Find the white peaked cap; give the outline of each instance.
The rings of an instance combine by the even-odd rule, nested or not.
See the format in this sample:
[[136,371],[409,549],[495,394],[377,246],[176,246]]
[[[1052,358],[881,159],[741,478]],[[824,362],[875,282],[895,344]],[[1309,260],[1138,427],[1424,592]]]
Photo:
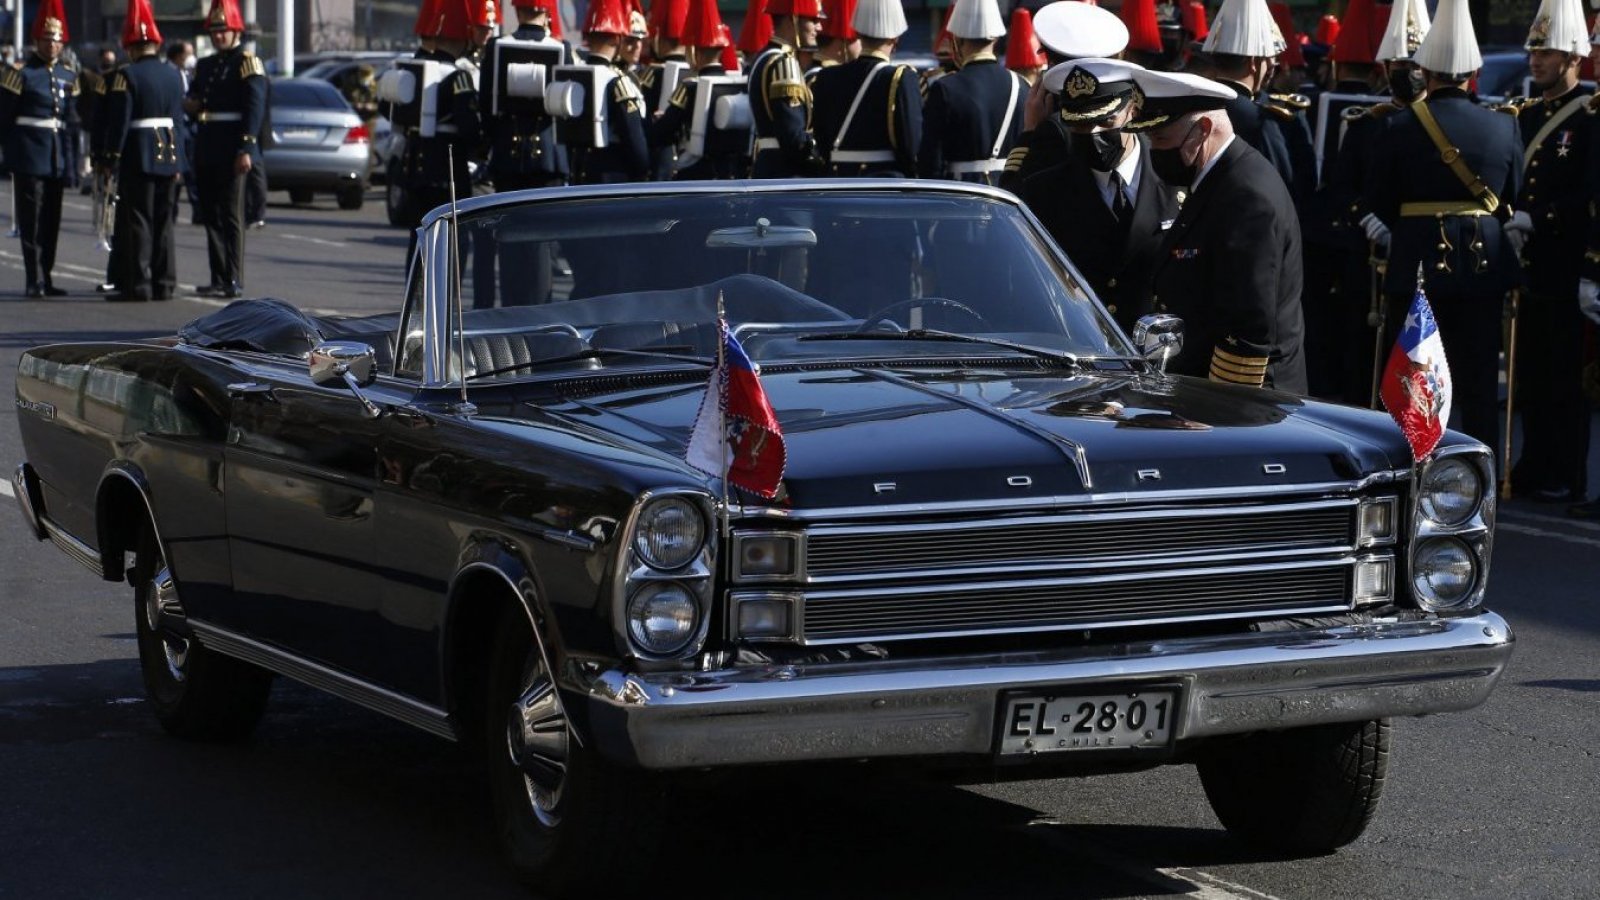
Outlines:
[[908,28],[908,23],[900,0],[859,0],[852,18],[852,27],[863,37],[879,39],[891,39],[900,37]]
[[1474,72],[1482,67],[1483,62],[1467,5],[1465,0],[1439,0],[1433,25],[1412,60],[1423,69],[1440,74],[1464,74]]
[[1387,27],[1376,53],[1376,61],[1381,62],[1410,60],[1431,26],[1430,18],[1424,0],[1395,0],[1389,18]]
[[1555,50],[1573,54],[1587,54],[1590,42],[1581,0],[1543,0],[1527,36],[1524,48],[1528,50]]
[[997,0],[956,0],[947,28],[953,37],[972,40],[991,40],[1006,34],[1006,29]]
[[1075,72],[1082,70],[1093,76],[1095,82],[1099,84],[1110,84],[1135,81],[1135,71],[1143,70],[1142,66],[1123,60],[1096,58],[1081,58],[1067,61],[1051,68],[1046,71],[1043,78],[1043,89],[1052,93],[1061,94],[1069,77]]
[[1044,47],[1055,54],[1070,58],[1094,57],[1099,58],[1113,57],[1125,50],[1129,39],[1128,29],[1119,16],[1098,6],[1074,0],[1060,0],[1040,8],[1033,18],[1035,35]]
[[1284,51],[1287,45],[1267,5],[1265,0],[1225,0],[1212,21],[1203,48],[1205,52],[1264,58],[1275,57]]

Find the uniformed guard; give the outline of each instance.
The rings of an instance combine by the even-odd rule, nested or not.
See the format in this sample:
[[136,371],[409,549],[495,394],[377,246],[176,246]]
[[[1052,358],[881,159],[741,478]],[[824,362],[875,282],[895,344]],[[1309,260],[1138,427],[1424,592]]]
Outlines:
[[[728,29],[722,22],[715,0],[690,0],[681,39],[695,73],[678,84],[664,114],[652,124],[652,143],[674,147],[689,141],[694,116],[691,104],[696,102],[701,78],[716,78],[728,76],[723,60],[723,52],[731,42]],[[741,178],[747,170],[745,152],[748,145],[748,132],[721,130],[706,126],[703,151],[697,159],[689,160],[673,176],[679,180],[719,180]]]
[[[1117,15],[1097,6],[1071,0],[1059,0],[1042,7],[1033,17],[1034,31],[1052,66],[1077,58],[1114,58],[1123,53],[1129,41],[1129,29]],[[1067,160],[1072,129],[1054,107],[1055,98],[1042,88],[1042,81],[1031,88],[1024,111],[1023,131],[1008,158],[999,183],[1002,188],[1015,192],[1034,173]]]
[[452,189],[457,200],[473,195],[469,164],[480,142],[483,127],[476,79],[477,69],[471,58],[474,34],[486,12],[476,0],[441,0],[437,3],[427,59],[453,65],[453,69],[437,86],[437,118],[433,135],[413,134],[408,137],[404,160],[407,182],[423,213],[451,201]]
[[184,99],[182,75],[159,58],[162,39],[148,0],[129,0],[121,41],[131,61],[113,75],[103,108],[104,124],[99,165],[104,174],[115,173],[117,201],[112,254],[114,291],[105,298],[114,301],[170,300],[176,287],[176,256],[173,230],[176,218],[177,184],[186,137],[181,125]]
[[1215,80],[1234,89],[1238,96],[1226,105],[1236,135],[1263,154],[1278,172],[1298,203],[1308,197],[1315,186],[1314,159],[1309,132],[1301,114],[1310,104],[1297,96],[1280,101],[1266,94],[1277,58],[1287,46],[1264,0],[1224,0],[1202,48],[1211,60]]
[[639,70],[637,79],[644,99],[647,129],[651,138],[652,176],[653,180],[668,180],[674,176],[675,145],[655,141],[656,130],[652,126],[664,115],[677,87],[693,72],[685,43],[685,30],[689,9],[689,0],[653,0],[646,23],[651,61]]
[[646,129],[645,101],[638,85],[619,56],[622,41],[632,28],[630,17],[619,0],[594,0],[590,5],[584,35],[588,50],[584,63],[616,71],[605,91],[607,146],[600,148],[573,148],[574,182],[582,184],[593,184],[648,181],[651,175],[650,150]]
[[918,158],[920,176],[996,184],[1008,154],[1022,130],[1023,108],[1029,88],[1023,78],[1000,64],[995,52],[995,40],[1006,33],[997,0],[957,0],[950,24],[959,71],[930,84],[924,106],[923,136]]
[[43,0],[35,16],[32,32],[33,52],[21,69],[0,65],[0,132],[4,132],[4,162],[13,175],[14,218],[20,232],[24,268],[26,297],[64,296],[67,292],[55,286],[52,281],[64,189],[75,174],[69,145],[75,143],[78,129],[75,100],[80,88],[74,71],[60,60],[62,51],[69,37],[61,0]]
[[1582,385],[1586,321],[1572,298],[1576,297],[1592,222],[1586,180],[1600,168],[1600,148],[1596,133],[1600,104],[1579,81],[1579,67],[1591,47],[1580,0],[1544,0],[1525,40],[1536,97],[1522,106],[1517,118],[1524,143],[1525,180],[1506,230],[1527,235],[1521,254],[1525,286],[1518,308],[1514,410],[1522,414],[1522,451],[1512,471],[1513,490],[1538,501],[1572,503],[1586,499],[1590,413]]
[[1163,242],[1179,211],[1177,190],[1152,172],[1147,141],[1123,129],[1132,116],[1137,65],[1113,60],[1082,59],[1066,62],[1046,72],[1044,88],[1057,96],[1061,116],[1074,130],[1073,153],[1068,160],[1032,175],[1018,194],[1072,259],[1117,322],[1130,334],[1139,317],[1148,312],[1155,270],[1162,257]]
[[[748,65],[750,106],[755,133],[752,178],[779,178],[820,175],[826,170],[812,133],[813,99],[795,52],[800,45],[813,45],[822,14],[821,0],[772,0],[765,6],[772,26],[769,42]],[[753,7],[746,17],[756,13]]]
[[1368,227],[1375,241],[1390,245],[1386,281],[1388,330],[1394,334],[1403,322],[1421,268],[1451,369],[1462,430],[1494,447],[1499,434],[1497,395],[1503,302],[1522,277],[1515,250],[1501,227],[1510,214],[1507,204],[1522,194],[1523,147],[1515,118],[1477,105],[1466,88],[1483,62],[1465,4],[1457,0],[1440,0],[1435,21],[1414,57],[1427,79],[1427,97],[1386,118],[1372,144],[1373,156],[1363,195],[1373,216]]
[[[554,186],[566,183],[570,173],[566,149],[556,141],[554,120],[538,103],[525,103],[501,111],[485,120],[492,144],[489,160],[489,174],[497,192]],[[561,58],[563,63],[571,62],[570,50],[552,29],[555,19],[556,0],[513,0],[518,26],[511,36],[516,40],[533,42],[562,48]]]
[[1182,350],[1168,368],[1170,372],[1303,394],[1307,386],[1303,355],[1302,262],[1298,218],[1286,187],[1265,158],[1233,133],[1225,105],[1235,97],[1232,88],[1197,76],[1137,70],[1133,75],[1144,100],[1129,128],[1150,133],[1152,172],[1188,194],[1167,239],[1155,275],[1153,302],[1156,311],[1181,316],[1188,331]]
[[863,55],[853,62],[822,71],[814,78],[814,134],[834,176],[909,177],[917,173],[916,156],[922,128],[922,105],[918,76],[910,66],[891,62],[892,55],[908,25],[899,0],[859,0],[852,24],[862,40]]
[[217,53],[198,61],[185,108],[198,123],[194,161],[199,213],[206,231],[211,281],[198,289],[200,295],[235,299],[243,294],[245,237],[243,204],[246,175],[261,161],[258,139],[266,113],[267,82],[261,60],[240,45],[245,25],[236,0],[214,0],[204,23]]

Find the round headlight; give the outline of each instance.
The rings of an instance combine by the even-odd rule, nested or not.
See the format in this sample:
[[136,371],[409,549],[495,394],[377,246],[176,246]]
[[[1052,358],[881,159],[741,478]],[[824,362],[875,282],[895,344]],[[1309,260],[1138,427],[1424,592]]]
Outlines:
[[634,543],[635,549],[647,564],[656,569],[675,570],[690,563],[700,551],[705,539],[704,519],[694,504],[679,497],[666,497],[649,502],[640,513]]
[[669,655],[679,652],[692,641],[698,629],[698,608],[692,594],[682,585],[672,582],[656,582],[645,586],[632,597],[628,606],[629,630],[635,644],[650,654]]
[[1469,597],[1476,580],[1476,562],[1473,552],[1459,539],[1446,537],[1426,540],[1418,544],[1412,560],[1411,568],[1413,587],[1419,603],[1426,609],[1443,609],[1458,606]]
[[1476,467],[1461,459],[1447,458],[1428,467],[1421,486],[1420,500],[1423,514],[1438,524],[1452,526],[1462,524],[1473,514],[1482,499],[1483,485],[1481,477]]

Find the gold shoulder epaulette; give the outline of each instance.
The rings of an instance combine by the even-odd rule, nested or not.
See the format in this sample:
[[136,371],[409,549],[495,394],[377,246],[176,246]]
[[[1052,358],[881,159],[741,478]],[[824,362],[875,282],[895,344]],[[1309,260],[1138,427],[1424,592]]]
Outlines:
[[1304,111],[1310,109],[1311,101],[1306,95],[1295,93],[1273,93],[1269,95],[1270,99],[1298,111]]
[[1341,119],[1346,122],[1352,122],[1368,116],[1370,112],[1370,108],[1359,106],[1352,106],[1344,109],[1341,113]]
[[1366,113],[1374,118],[1383,118],[1398,112],[1400,108],[1389,102],[1375,104],[1366,109]]
[[768,101],[784,100],[804,103],[809,100],[809,90],[799,67],[797,60],[788,47],[767,66],[764,92]]
[[654,85],[659,75],[661,70],[653,66],[645,69],[640,74],[637,79],[639,84],[642,88],[648,88]]
[[127,81],[125,73],[119,69],[114,77],[110,88],[110,92],[126,92],[127,88]]
[[681,109],[686,109],[688,92],[688,82],[680,82],[676,88],[672,97],[668,105]]
[[15,94],[20,94],[23,87],[23,80],[20,71],[15,69],[8,65],[0,66],[0,88]]
[[1278,104],[1273,102],[1267,102],[1260,104],[1263,109],[1279,121],[1287,122],[1295,120],[1296,115],[1296,110]]
[[263,65],[259,57],[246,50],[242,55],[240,70],[240,76],[241,80],[253,77],[264,77],[265,73]]

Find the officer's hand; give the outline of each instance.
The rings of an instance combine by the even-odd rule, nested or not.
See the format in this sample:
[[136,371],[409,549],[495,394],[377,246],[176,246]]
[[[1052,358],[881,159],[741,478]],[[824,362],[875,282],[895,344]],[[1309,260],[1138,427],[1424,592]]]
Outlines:
[[1391,234],[1390,229],[1374,214],[1368,213],[1359,222],[1370,241],[1386,249],[1390,246]]
[[1530,215],[1525,211],[1516,211],[1502,227],[1507,239],[1516,253],[1520,256],[1528,238],[1533,233],[1534,225]]
[[1025,104],[1023,130],[1032,131],[1050,115],[1053,98],[1042,86],[1042,77],[1032,85]]
[[1579,285],[1579,308],[1584,315],[1596,323],[1600,325],[1600,283],[1589,279],[1581,279]]
[[241,153],[236,156],[235,167],[236,174],[243,175],[249,173],[253,166],[251,158],[248,153]]

